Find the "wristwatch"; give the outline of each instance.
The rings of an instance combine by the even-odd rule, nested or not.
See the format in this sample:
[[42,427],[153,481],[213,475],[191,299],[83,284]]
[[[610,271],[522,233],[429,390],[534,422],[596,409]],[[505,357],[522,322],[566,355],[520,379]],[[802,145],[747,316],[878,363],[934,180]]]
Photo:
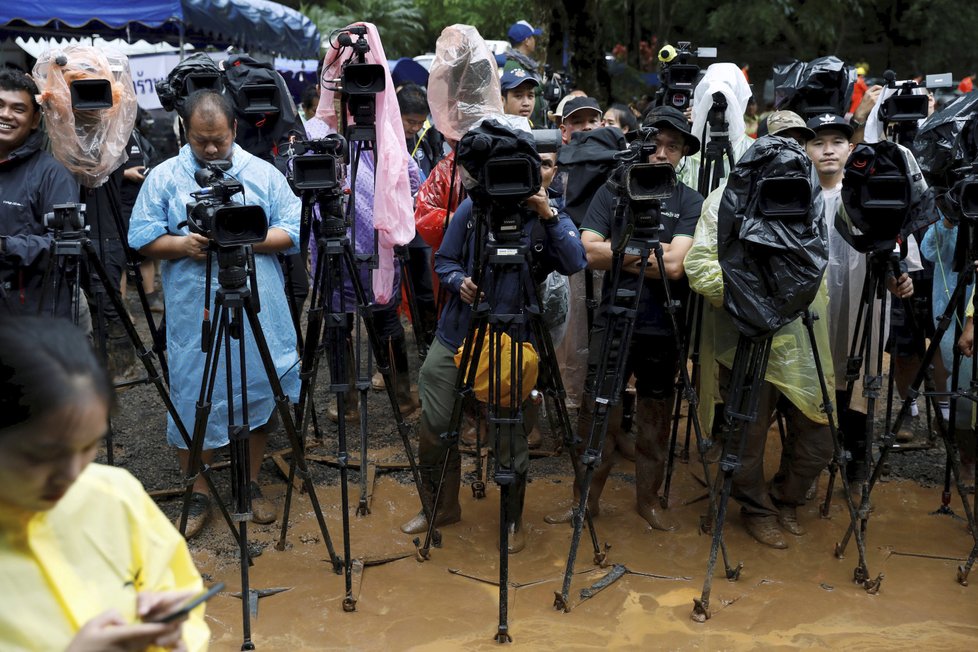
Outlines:
[[854,130],[865,127],[865,122],[857,120],[854,116],[850,120],[850,126],[852,126]]
[[557,223],[558,219],[559,211],[555,207],[549,206],[550,213],[550,217],[541,217],[540,219],[542,223],[549,224],[553,224]]

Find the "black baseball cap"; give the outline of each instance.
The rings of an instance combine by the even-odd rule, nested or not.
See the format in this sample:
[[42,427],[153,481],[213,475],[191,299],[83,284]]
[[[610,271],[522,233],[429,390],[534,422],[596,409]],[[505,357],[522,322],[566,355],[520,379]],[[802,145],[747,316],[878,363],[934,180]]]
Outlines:
[[700,141],[692,132],[690,126],[683,113],[674,107],[666,106],[660,106],[652,108],[643,120],[643,127],[672,128],[682,133],[686,147],[688,147],[687,155],[692,155],[700,151]]
[[842,116],[826,113],[812,118],[807,122],[807,127],[817,134],[821,130],[832,129],[840,131],[846,135],[847,139],[851,139],[854,133],[853,128]]
[[562,121],[567,119],[571,114],[581,110],[592,110],[601,115],[602,113],[599,103],[594,98],[588,97],[574,97],[565,104],[561,117]]

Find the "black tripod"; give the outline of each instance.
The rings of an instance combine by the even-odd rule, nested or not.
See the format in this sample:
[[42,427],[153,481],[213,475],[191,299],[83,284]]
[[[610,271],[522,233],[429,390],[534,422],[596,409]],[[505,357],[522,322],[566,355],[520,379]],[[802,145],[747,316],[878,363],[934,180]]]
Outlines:
[[[891,430],[883,435],[880,452],[868,480],[864,482],[859,510],[859,523],[852,523],[835,551],[837,558],[844,554],[850,538],[855,533],[857,538],[865,533],[869,516],[869,496],[881,476],[893,446],[896,435],[910,413],[911,405],[917,396],[940,345],[940,341],[949,328],[956,311],[961,310],[966,297],[966,288],[976,279],[973,263],[978,252],[976,226],[967,220],[961,220],[959,227],[959,243],[967,243],[966,264],[958,279],[956,288],[938,324],[934,337],[930,343]],[[950,471],[962,502],[966,518],[975,543],[965,564],[958,566],[957,581],[963,585],[967,585],[967,578],[978,556],[978,520],[971,508],[967,493],[960,476],[960,460],[954,428],[945,424],[936,402],[938,398],[932,394],[931,399],[938,417],[937,423],[949,461]],[[978,396],[972,391],[960,391],[955,387],[956,396],[978,402]]]
[[[747,427],[758,418],[758,404],[765,379],[774,332],[755,339],[740,335],[731,372],[731,384],[725,405],[723,431],[723,449],[720,461],[720,470],[722,474],[722,488],[716,509],[712,543],[701,597],[695,600],[691,616],[694,621],[703,622],[711,617],[710,604],[713,574],[719,548],[734,476],[740,467],[746,443]],[[833,440],[837,462],[844,468],[845,462],[840,435],[833,417],[833,404],[826,382],[816,341],[814,322],[819,318],[807,309],[801,316],[806,328],[818,378],[824,408]],[[864,577],[869,577],[865,565],[865,552],[861,535],[857,535],[860,558],[859,565]],[[857,517],[855,506],[847,491],[850,519],[854,523]],[[848,483],[843,472],[843,483]]]
[[[289,398],[284,392],[258,318],[259,307],[257,293],[254,255],[250,245],[223,247],[215,245],[219,268],[218,279],[220,286],[216,293],[213,327],[209,318],[205,318],[202,331],[202,346],[207,358],[202,373],[190,458],[189,468],[197,468],[200,462],[217,374],[220,366],[221,348],[224,348],[224,366],[228,411],[228,437],[230,445],[231,489],[234,508],[232,519],[237,522],[240,556],[243,632],[242,650],[252,650],[249,597],[249,558],[247,534],[247,523],[251,516],[249,439],[250,435],[246,347],[247,327],[253,337],[275,400],[276,407],[292,449],[292,469],[297,468],[313,508],[334,569],[339,570],[340,561],[336,555],[305,459],[304,451],[293,421]],[[205,315],[210,315],[209,304],[212,252],[207,255]],[[234,380],[239,383],[241,394],[241,407],[235,406]],[[183,525],[188,512],[191,484],[184,504]],[[238,369],[236,380],[233,367],[235,345]],[[287,522],[286,518],[283,522],[283,540]]]
[[[653,254],[665,296],[665,309],[669,316],[678,352],[683,350],[683,338],[676,314],[681,308],[680,302],[674,300],[667,274],[659,234],[660,228],[658,201],[648,202],[630,201],[625,194],[617,200],[614,224],[624,224],[626,211],[632,211],[633,222],[625,227],[618,241],[612,243],[612,255],[610,291],[612,299],[606,315],[606,331],[595,377],[594,400],[594,415],[586,447],[574,469],[579,481],[580,498],[573,517],[573,532],[561,592],[556,594],[554,607],[566,611],[570,610],[569,593],[578,548],[586,518],[593,541],[597,541],[587,506],[592,477],[601,460],[601,453],[607,433],[609,412],[621,399],[625,370],[644,282],[640,282],[635,290],[620,288],[625,255],[638,257],[637,279],[643,279]],[[687,399],[689,407],[689,423],[695,432],[707,486],[711,489],[710,473],[704,454],[709,445],[703,438],[696,409],[698,400],[683,358],[680,362],[680,396],[676,400]],[[728,568],[728,576],[739,575],[739,569]],[[603,561],[603,555],[599,560],[596,548],[596,563]],[[579,474],[582,464],[584,473]]]
[[[346,595],[343,606],[346,611],[354,611],[356,603],[352,590],[352,561],[350,549],[349,500],[347,485],[349,457],[347,447],[345,412],[349,392],[353,389],[348,382],[348,368],[356,362],[350,358],[346,342],[348,328],[354,317],[354,309],[359,307],[370,346],[375,353],[381,350],[382,343],[376,329],[371,303],[359,275],[352,244],[346,232],[349,221],[344,215],[341,189],[337,187],[320,190],[303,198],[304,204],[319,206],[320,219],[311,220],[310,229],[317,242],[319,259],[311,289],[305,347],[303,351],[300,375],[302,382],[297,409],[300,419],[301,442],[304,442],[308,425],[314,416],[311,393],[315,386],[321,357],[329,349],[328,362],[331,382],[328,390],[335,394],[338,418],[338,457],[341,479],[341,501],[344,548],[343,570],[345,574]],[[430,516],[431,506],[427,504],[410,439],[410,428],[401,414],[395,391],[395,385],[389,359],[378,355],[378,369],[385,379],[385,387],[425,514]],[[284,538],[292,497],[292,480],[295,470],[294,464],[290,470],[280,546],[284,546]],[[346,287],[352,287],[358,306],[348,305],[343,292]],[[361,459],[361,479],[366,479],[366,456]],[[366,441],[366,429],[361,421],[362,443]],[[365,400],[360,410],[367,409]],[[304,214],[311,214],[310,210],[304,209]]]
[[[515,519],[511,509],[521,510],[526,482],[526,472],[516,464],[517,429],[524,426],[523,402],[530,392],[524,389],[523,371],[525,367],[524,349],[520,343],[527,331],[539,350],[539,383],[543,385],[545,396],[552,399],[548,411],[551,427],[563,429],[565,440],[571,437],[570,417],[566,407],[564,390],[550,333],[543,321],[535,283],[531,275],[532,257],[531,246],[524,236],[519,206],[485,204],[473,203],[475,269],[471,278],[477,287],[455,383],[456,394],[448,431],[441,434],[446,450],[441,466],[435,498],[421,557],[426,558],[433,536],[438,507],[452,450],[457,444],[465,400],[474,396],[475,379],[484,355],[488,354],[488,425],[493,438],[494,478],[500,489],[499,552],[499,595],[498,628],[494,639],[500,643],[512,642],[508,622],[509,556],[509,530]],[[596,555],[603,554],[592,531]],[[515,293],[504,290],[515,286],[519,288]]]

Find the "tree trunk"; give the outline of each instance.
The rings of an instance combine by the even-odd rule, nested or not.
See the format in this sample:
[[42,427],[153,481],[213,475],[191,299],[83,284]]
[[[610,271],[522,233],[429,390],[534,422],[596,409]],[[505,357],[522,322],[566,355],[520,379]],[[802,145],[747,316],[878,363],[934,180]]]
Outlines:
[[568,27],[571,56],[571,69],[574,75],[577,87],[582,89],[601,103],[606,104],[610,95],[610,78],[601,45],[602,41],[598,8],[599,0],[585,0],[582,8],[580,0],[562,0],[564,8],[569,19]]

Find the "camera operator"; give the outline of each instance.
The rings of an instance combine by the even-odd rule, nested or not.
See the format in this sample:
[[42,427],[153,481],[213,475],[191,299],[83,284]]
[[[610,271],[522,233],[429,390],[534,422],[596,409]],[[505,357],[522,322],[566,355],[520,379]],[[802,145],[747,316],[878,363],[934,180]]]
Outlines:
[[38,89],[33,79],[19,71],[5,69],[0,72],[0,195],[3,199],[0,203],[0,314],[53,314],[56,305],[58,316],[68,317],[72,312],[67,284],[62,284],[62,296],[56,297],[49,288],[45,298],[45,306],[40,306],[43,278],[48,265],[52,240],[44,225],[44,215],[52,211],[55,204],[77,202],[80,187],[69,171],[42,148],[41,110],[36,100]]
[[[435,269],[449,296],[440,317],[435,338],[420,371],[419,392],[422,408],[419,436],[419,462],[425,487],[433,499],[446,449],[440,434],[448,430],[455,397],[455,382],[458,370],[454,358],[468,331],[472,303],[478,298],[472,276],[479,261],[474,260],[475,234],[471,199],[465,199],[449,224],[441,246],[435,256]],[[586,267],[585,252],[577,229],[567,215],[550,206],[546,185],[542,185],[537,194],[525,201],[523,237],[533,243],[532,275],[535,283],[541,283],[552,270],[568,276]],[[512,521],[509,552],[516,553],[525,547],[525,532],[521,523],[529,459],[527,439],[532,420],[528,414],[531,409],[529,400],[524,402],[524,423],[515,435],[516,451],[506,450],[511,435],[506,428],[500,428],[502,464],[516,470],[516,481],[510,490],[511,504],[509,510]],[[461,459],[456,444],[448,451],[449,459],[438,506],[436,526],[457,523],[462,518],[458,497],[461,479]],[[522,291],[518,276],[508,275],[493,289],[498,302],[494,310],[502,314],[512,308]],[[400,527],[404,533],[415,534],[427,530],[427,519],[422,512]],[[514,339],[527,339],[525,332],[513,334]]]
[[[640,262],[636,256],[625,256],[620,289],[636,289],[645,282],[634,326],[634,334],[628,351],[618,353],[627,356],[624,377],[636,376],[637,401],[633,428],[635,434],[636,508],[639,514],[653,529],[671,531],[677,527],[659,507],[658,492],[664,480],[676,374],[680,363],[673,330],[664,306],[665,294],[654,255],[645,271],[648,281],[636,277]],[[673,299],[684,302],[689,293],[682,262],[690,246],[703,201],[702,195],[678,181],[672,195],[662,203],[660,239],[666,271]],[[667,163],[676,169],[683,157],[697,153],[700,145],[681,112],[671,107],[657,107],[647,115],[643,126],[658,129],[655,139],[656,149],[649,159],[650,163]],[[616,199],[615,193],[605,184],[595,194],[580,230],[591,269],[609,270],[612,262],[611,239]],[[610,274],[605,274],[601,302],[590,337],[585,386],[579,414],[578,435],[583,442],[588,440],[593,416],[596,376],[605,335],[606,314],[611,304]],[[615,451],[624,447],[620,407],[608,414],[608,428],[599,466],[594,473],[588,498],[590,514],[593,518],[600,513],[599,499],[614,462]],[[545,517],[548,523],[562,523],[571,520],[572,509]],[[574,487],[578,490],[579,478]]]
[[[261,304],[260,322],[286,394],[298,396],[299,383],[295,333],[284,293],[279,290],[284,281],[275,253],[297,249],[301,203],[275,167],[248,153],[234,142],[237,126],[229,98],[208,89],[191,94],[185,105],[188,142],[176,156],[162,163],[146,179],[133,209],[128,243],[149,258],[161,259],[164,295],[167,311],[167,348],[169,352],[172,399],[184,423],[193,424],[205,355],[201,350],[201,318],[205,301],[205,263],[212,245],[206,237],[186,230],[187,205],[191,192],[199,190],[193,174],[207,163],[224,160],[232,162],[227,174],[245,185],[244,201],[264,208],[269,224],[266,240],[254,246],[256,275]],[[254,339],[246,327],[249,422],[254,425],[251,432],[250,461],[253,521],[268,524],[276,519],[275,507],[262,496],[257,481],[269,432],[275,430],[274,401]],[[204,463],[209,463],[216,448],[227,445],[227,389],[223,375],[219,373],[216,379],[213,410],[207,425],[204,447]],[[211,508],[203,476],[197,476],[186,533],[188,538],[202,528]],[[189,454],[174,424],[168,420],[168,442],[177,448],[182,468],[186,472]],[[211,291],[218,289],[217,268],[212,266]],[[240,405],[240,391],[236,391],[235,404]]]
[[[748,532],[758,542],[776,549],[788,548],[781,529],[797,536],[805,535],[805,530],[797,520],[797,506],[804,504],[806,491],[832,456],[833,443],[825,414],[814,359],[804,324],[798,318],[777,331],[777,346],[772,347],[757,409],[757,418],[746,430],[741,465],[733,477],[733,496],[741,505],[741,514]],[[700,416],[706,430],[715,419],[714,411],[729,384],[738,335],[729,315],[723,309],[724,283],[718,256],[717,228],[720,204],[726,185],[720,185],[706,200],[685,265],[691,288],[705,297],[701,339],[701,358],[705,364],[700,379]],[[769,428],[774,421],[776,409],[786,418],[787,431],[778,471],[769,483],[764,480],[764,456]],[[803,143],[815,135],[798,115],[790,111],[777,111],[768,117],[769,134]],[[829,330],[825,284],[811,307],[822,318],[814,323],[824,372],[831,375],[833,360],[828,347]],[[713,361],[719,364],[719,384],[709,364]]]
[[[846,161],[854,146],[851,140],[854,135],[853,127],[840,116],[822,115],[809,120],[808,126],[815,134],[806,145],[807,153],[812,160],[819,178],[829,234],[829,261],[826,273],[830,302],[834,306],[829,321],[830,344],[835,370],[837,405],[842,406],[846,385],[846,365],[854,332],[863,283],[866,275],[867,256],[853,248],[836,229],[836,214],[844,209],[841,193]],[[852,460],[846,467],[854,489],[869,473],[864,461],[867,441],[865,407],[859,409],[862,398],[858,388],[853,393],[850,410],[839,413],[839,424],[845,436],[846,448],[852,455]],[[891,276],[887,279],[887,288],[895,296],[902,299],[913,296],[913,283],[908,274],[904,271],[899,277]],[[874,332],[874,341],[886,334]],[[873,95],[874,87],[867,91],[866,97]],[[875,345],[871,345],[867,355],[876,350]]]

